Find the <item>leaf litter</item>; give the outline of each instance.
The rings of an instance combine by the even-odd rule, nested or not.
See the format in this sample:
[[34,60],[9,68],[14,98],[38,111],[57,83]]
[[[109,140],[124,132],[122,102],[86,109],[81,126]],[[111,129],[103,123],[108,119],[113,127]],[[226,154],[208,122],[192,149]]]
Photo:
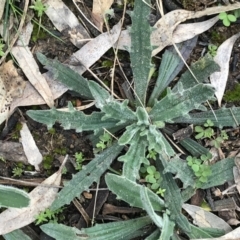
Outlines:
[[[188,19],[208,15],[215,14],[222,11],[232,10],[240,7],[239,3],[230,5],[219,8],[210,8],[200,12],[195,13],[183,10],[174,11],[166,17],[167,14],[155,24],[157,31],[152,36],[152,43],[159,47],[153,51],[153,55],[155,55],[165,47],[169,45],[189,39],[209,29],[217,20],[217,16],[207,21],[200,23],[191,24],[179,24]],[[46,86],[52,91],[53,96],[48,100],[36,91],[33,87],[37,83],[32,83],[33,85],[24,82],[24,87],[18,88],[13,86],[9,87],[5,80],[1,80],[3,79],[0,72],[0,87],[5,88],[1,93],[0,97],[2,109],[7,109],[12,102],[12,111],[18,106],[27,106],[29,103],[29,96],[33,96],[34,101],[30,101],[30,105],[42,104],[45,102],[49,103],[49,106],[53,106],[53,99],[57,98],[68,89],[63,87],[55,91],[52,89],[60,83],[54,82],[54,76],[52,76],[44,83],[46,84],[43,88]],[[95,63],[103,54],[117,42],[121,30],[119,27],[120,24],[115,26],[115,30],[112,35],[105,33],[101,34],[100,37],[93,39],[70,58],[70,63],[77,61],[81,66],[70,66],[82,74],[85,70]],[[221,83],[221,87],[216,87],[216,97],[217,95],[219,105],[221,105],[222,96],[227,82],[228,68],[231,51],[231,48],[239,35],[238,34],[226,41],[225,45],[220,46],[215,60],[219,63],[220,67],[223,57],[229,56],[227,60],[221,68],[221,73],[224,78]],[[10,208],[2,213],[7,212],[7,219],[0,214],[0,226],[6,226],[4,220],[9,226],[8,230],[0,230],[0,234],[4,234],[20,227],[18,222],[16,225],[11,223],[11,219],[7,222],[8,217],[8,213],[14,215]],[[122,31],[117,47],[127,49],[129,48],[129,41],[126,45],[126,39],[129,37],[127,31]],[[50,180],[47,179],[42,183],[47,184],[54,184],[59,185],[61,176],[59,172],[49,178],[49,179],[53,176],[54,180]],[[198,29],[203,28],[197,32],[189,31],[191,34],[183,39],[181,33],[191,26],[195,29]],[[24,66],[27,61],[33,57],[19,55],[18,61],[21,62],[22,58],[24,62],[20,65],[23,71],[26,67]],[[30,193],[33,199],[41,192],[44,192],[43,196],[47,195],[45,191],[35,189]],[[18,221],[23,221],[20,217],[32,210],[32,209],[23,213],[15,211]],[[51,205],[46,204],[45,201],[40,199],[44,203],[41,207],[42,210]],[[22,103],[18,104],[19,100],[15,100],[13,99],[22,95],[24,96],[20,102]],[[50,193],[51,201],[56,195],[55,191]],[[62,4],[62,1],[47,1],[50,5],[57,2]],[[213,79],[217,78],[211,75],[211,81],[213,85],[216,84]],[[49,9],[48,11],[49,17],[55,18],[54,16]],[[16,56],[20,51],[16,46],[15,52]],[[55,17],[56,26],[59,22],[59,18]],[[25,73],[30,81],[31,75]],[[103,45],[105,46],[102,50],[98,49]],[[79,39],[84,39],[83,33]],[[36,212],[40,212],[40,208],[37,208]],[[226,45],[229,50],[226,54]],[[31,213],[30,219],[34,221]],[[8,110],[0,110],[4,113]],[[63,30],[63,26],[58,28]],[[25,222],[20,224],[30,224]],[[223,237],[217,239],[227,239]],[[196,28],[197,24],[201,27]],[[52,88],[48,86],[52,84]],[[90,52],[91,57],[88,56]],[[27,94],[24,95],[25,90]],[[21,92],[18,94],[14,92]],[[36,76],[35,72],[33,76]],[[76,42],[72,41],[77,45]],[[26,88],[24,89],[26,83]]]

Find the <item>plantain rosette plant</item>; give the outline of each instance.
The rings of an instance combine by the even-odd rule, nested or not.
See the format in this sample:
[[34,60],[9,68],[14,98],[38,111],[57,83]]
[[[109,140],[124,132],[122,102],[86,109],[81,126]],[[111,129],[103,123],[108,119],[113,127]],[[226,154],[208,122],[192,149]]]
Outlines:
[[[38,60],[53,72],[57,79],[86,99],[93,99],[98,110],[89,115],[75,110],[71,103],[68,104],[69,111],[65,112],[55,109],[39,111],[30,110],[26,113],[33,119],[45,124],[50,128],[56,122],[60,122],[65,129],[74,129],[78,132],[87,131],[93,131],[96,136],[102,135],[105,129],[119,137],[114,144],[99,154],[77,174],[73,178],[60,192],[51,208],[55,209],[69,203],[76,196],[83,191],[88,189],[91,184],[98,181],[100,177],[118,155],[118,160],[123,162],[122,177],[108,173],[105,178],[109,189],[131,205],[145,209],[148,215],[136,221],[103,224],[87,229],[82,230],[80,234],[86,234],[90,239],[94,239],[95,234],[99,234],[97,239],[114,239],[125,236],[125,239],[143,234],[142,227],[154,222],[158,228],[150,234],[148,239],[158,239],[157,236],[166,239],[174,236],[179,228],[191,237],[208,237],[223,234],[222,230],[198,228],[188,222],[187,218],[181,213],[181,205],[194,194],[195,177],[185,161],[179,158],[175,150],[165,136],[173,133],[171,129],[171,124],[184,123],[202,124],[210,118],[216,127],[236,126],[240,120],[240,108],[221,108],[217,110],[207,110],[207,100],[214,100],[214,89],[208,82],[209,75],[220,69],[209,54],[204,57],[191,66],[191,71],[186,71],[180,78],[172,89],[168,87],[183,65],[182,60],[175,51],[166,50],[162,56],[159,74],[154,86],[149,85],[154,68],[151,55],[153,48],[150,41],[151,32],[155,30],[149,26],[147,17],[150,13],[149,0],[145,1],[135,1],[134,10],[131,14],[132,26],[130,30],[131,38],[130,58],[133,75],[133,88],[129,94],[129,99],[121,100],[115,98],[104,86],[94,81],[88,80],[79,75],[74,71],[55,60],[46,59],[42,54],[38,54]],[[163,178],[161,187],[165,189],[164,200],[150,190],[137,183],[139,177],[139,171],[142,164],[150,164],[146,156],[151,149],[158,153],[157,168]],[[234,159],[226,159],[216,165],[211,166],[213,175],[201,188],[205,189],[212,186],[222,184],[233,177],[231,170],[234,164]],[[192,139],[188,138],[180,141],[181,145],[194,156],[208,153],[208,150]],[[42,226],[45,232],[55,237],[56,229],[64,229],[78,235],[78,230],[63,226],[51,224]],[[173,177],[173,174],[181,180],[185,191],[181,192]]]

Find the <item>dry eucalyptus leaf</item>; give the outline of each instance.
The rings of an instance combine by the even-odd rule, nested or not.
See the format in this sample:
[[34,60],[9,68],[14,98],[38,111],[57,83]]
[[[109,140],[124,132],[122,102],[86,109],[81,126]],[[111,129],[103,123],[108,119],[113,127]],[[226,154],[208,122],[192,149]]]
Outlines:
[[43,158],[36,144],[28,127],[26,123],[22,123],[22,129],[20,130],[21,140],[25,154],[28,160],[28,163],[34,166],[36,171],[40,171],[39,165],[42,161]]
[[80,74],[81,74],[86,71],[86,68],[88,68],[101,58],[103,54],[111,48],[115,43],[117,41],[121,31],[121,22],[120,22],[114,26],[110,31],[108,34],[108,32],[100,34],[100,35],[93,39],[82,47],[79,51],[75,52],[70,58],[70,63],[69,67],[70,67],[74,70]]
[[[40,105],[45,104],[45,101],[32,85],[28,82],[26,83],[26,87],[21,98],[14,100],[13,101],[10,107],[10,114],[12,114],[17,107],[22,106],[27,106]],[[56,99],[58,98],[68,90],[68,88],[61,83],[57,81],[54,80],[54,78],[50,72],[46,72],[48,73],[44,73],[43,75],[47,82],[53,95],[53,98]]]
[[60,0],[47,0],[45,3],[48,7],[46,11],[45,12],[48,17],[52,22],[57,29],[61,32],[66,31],[70,38],[70,40],[73,44],[79,48],[81,47],[86,43],[80,40],[85,39],[89,39],[90,37],[88,33],[84,27],[80,23],[78,19],[64,3]]
[[8,117],[9,107],[14,98],[16,98],[20,97],[23,93],[26,83],[23,79],[19,76],[17,71],[13,64],[13,63],[12,59],[6,63],[3,63],[0,67],[0,124]]
[[240,221],[235,218],[232,218],[227,221],[228,223],[229,224],[235,226],[239,225],[240,223]]
[[58,186],[60,185],[61,177],[61,172],[67,158],[66,156],[65,160],[59,170],[41,183],[43,184],[37,187],[29,193],[30,201],[30,206],[21,209],[13,208],[9,208],[0,214],[0,235],[6,234],[15,230],[23,227],[35,221],[35,217],[42,211],[50,207],[52,203],[55,199],[58,191]]
[[6,0],[2,0],[1,2],[0,0],[0,20],[1,20],[3,15],[4,9],[5,4]]
[[202,22],[191,23],[185,24],[179,24],[176,28],[173,33],[173,42],[176,43],[180,43],[182,42],[190,39],[197,35],[198,35],[206,31],[212,27],[219,19],[218,16],[217,16]]
[[215,73],[211,74],[210,79],[211,84],[215,89],[215,95],[218,101],[219,106],[221,106],[221,104],[225,89],[228,78],[229,70],[229,63],[233,46],[235,42],[239,37],[240,33],[234,35],[233,36],[222,43],[217,50],[217,53],[215,57],[214,56],[214,60],[220,67],[220,71]]
[[188,204],[183,204],[183,209],[189,213],[187,214],[190,214],[194,221],[194,225],[195,224],[200,227],[216,228],[221,229],[222,229],[227,233],[233,230],[232,229],[223,219],[222,219],[215,215],[210,212],[206,211],[200,207]]
[[102,33],[102,30],[104,22],[104,16],[111,6],[113,2],[113,0],[93,0],[92,14],[94,23]]

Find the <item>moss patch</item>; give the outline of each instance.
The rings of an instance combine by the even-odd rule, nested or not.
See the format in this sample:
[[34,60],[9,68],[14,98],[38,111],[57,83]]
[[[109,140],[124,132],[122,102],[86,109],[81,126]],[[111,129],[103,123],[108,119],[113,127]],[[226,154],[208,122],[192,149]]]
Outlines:
[[227,102],[240,102],[240,84],[236,84],[233,90],[229,90],[225,92],[227,93],[225,93],[223,99]]

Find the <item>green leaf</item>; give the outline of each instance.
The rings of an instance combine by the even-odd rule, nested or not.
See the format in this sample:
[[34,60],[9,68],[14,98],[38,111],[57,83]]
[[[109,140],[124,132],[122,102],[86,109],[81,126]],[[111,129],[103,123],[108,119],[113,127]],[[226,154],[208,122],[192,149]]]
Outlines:
[[[140,195],[141,185],[140,185],[135,182],[130,180],[123,176],[119,176],[112,174],[108,173],[105,177],[105,180],[110,191],[117,195],[118,199],[120,199],[126,202],[132,206],[134,207],[138,207],[143,209],[142,200],[141,202]],[[153,208],[156,211],[161,211],[165,209],[165,205],[163,200],[149,189],[147,189],[149,198]]]
[[86,165],[82,167],[82,170],[74,175],[72,179],[65,185],[63,189],[59,192],[57,197],[53,203],[50,208],[51,210],[55,210],[66,204],[68,204],[72,201],[74,197],[78,196],[84,191],[88,189],[90,185],[94,182],[97,182],[103,173],[107,170],[114,159],[116,158],[123,148],[123,146],[120,146],[116,143],[111,146],[102,152],[98,155]]
[[203,189],[207,189],[212,187],[221,185],[228,181],[232,181],[234,179],[233,172],[233,167],[235,166],[234,159],[235,158],[226,158],[210,166],[210,169],[212,173],[207,179],[207,182],[202,184],[201,187]]
[[164,174],[168,172],[170,172],[174,174],[176,174],[175,178],[179,178],[182,182],[183,184],[183,188],[187,188],[189,186],[193,186],[195,185],[195,181],[194,178],[195,178],[194,174],[191,169],[187,164],[186,161],[184,161],[178,157],[175,157],[169,161],[167,165],[164,169]]
[[88,83],[88,80],[83,77],[76,72],[65,65],[61,63],[55,59],[54,60],[48,59],[42,54],[40,53],[36,53],[37,57],[40,62],[44,65],[51,69],[48,70],[53,73],[55,78],[59,81],[66,85],[69,89],[79,93],[83,98],[89,99],[93,99],[93,97],[90,91]]
[[132,140],[130,144],[131,144],[126,154],[118,158],[119,161],[123,161],[124,162],[123,167],[123,175],[128,178],[128,179],[133,180],[139,179],[139,171],[142,163],[148,163],[148,161],[145,157],[147,142],[144,138],[137,135]]
[[191,166],[193,171],[196,172],[200,171],[199,170],[199,166],[200,165],[194,164]]
[[78,237],[81,233],[82,232],[78,229],[74,227],[70,227],[62,224],[53,223],[50,223],[40,226],[41,230],[47,234],[55,239],[60,240],[67,240],[65,239],[72,240],[80,240],[85,238],[82,237]]
[[117,122],[117,121],[113,119],[101,120],[105,113],[95,112],[90,115],[86,115],[81,111],[76,111],[72,106],[70,102],[69,105],[69,111],[67,112],[57,110],[54,108],[50,110],[41,110],[43,111],[37,110],[31,110],[27,111],[27,115],[31,117],[34,120],[47,125],[48,128],[51,128],[55,122],[60,122],[64,129],[76,129],[77,132],[88,131],[95,131],[95,133],[100,130],[104,128],[108,129],[116,126]]
[[192,74],[189,70],[182,74],[178,82],[173,89],[173,92],[177,92],[177,90],[180,84],[182,85],[183,89],[187,89],[192,87],[199,83],[209,82],[208,79],[211,74],[217,71],[220,71],[220,69],[218,65],[213,59],[213,58],[210,54],[206,54],[206,55],[196,62],[192,64],[190,68],[191,70],[194,74],[195,75],[198,82],[195,79]]
[[174,92],[169,90],[167,94],[163,99],[158,102],[156,102],[149,114],[152,121],[160,121],[173,122],[174,118],[188,114],[191,110],[198,109],[202,109],[201,104],[212,98],[214,94],[214,89],[210,85],[202,84],[198,84],[186,90],[180,87],[179,86],[178,92]]
[[146,211],[148,214],[148,215],[152,220],[155,224],[157,226],[161,229],[163,226],[163,220],[161,216],[157,215],[154,211],[153,206],[151,204],[148,194],[147,188],[143,186],[141,186],[140,191],[140,195],[143,207]]
[[175,119],[174,118],[174,122],[179,123],[188,123],[196,125],[202,125],[209,119],[213,122],[215,126],[220,128],[230,126],[234,128],[238,126],[240,121],[240,107],[224,108],[224,107],[217,110],[214,110],[214,115],[212,110],[208,111],[195,113],[189,114],[187,116],[179,117]]
[[228,14],[227,16],[229,21],[232,22],[234,22],[238,19],[232,14]]
[[132,22],[132,26],[130,30],[131,40],[131,49],[130,53],[131,65],[133,73],[135,95],[137,104],[139,106],[145,106],[146,102],[146,94],[148,85],[149,75],[151,67],[151,57],[152,49],[150,40],[151,28],[148,21],[148,17],[150,13],[151,8],[150,7],[150,0],[144,1],[136,1],[134,4],[134,10],[131,14]]
[[32,240],[32,238],[31,238],[22,231],[23,230],[18,229],[16,230],[15,230],[7,234],[3,235],[4,239],[7,240],[20,240],[18,239],[25,240]]
[[[166,203],[166,207],[168,208],[171,213],[170,218],[170,220],[174,222],[186,233],[192,232],[191,231],[190,225],[187,219],[181,212],[181,210],[183,202],[179,187],[177,185],[171,173],[164,173],[166,174],[162,174],[161,188],[166,189],[166,190],[164,194],[164,198]],[[165,166],[167,162],[160,154],[161,162],[158,158],[156,161],[158,170],[161,174],[164,170],[163,165],[164,164]],[[161,163],[162,160],[163,164]]]
[[170,220],[168,215],[165,213],[164,212],[163,219],[163,227],[161,233],[160,240],[167,240],[171,239],[171,237],[173,234],[174,229],[175,225],[175,223]]
[[156,99],[158,99],[163,90],[167,87],[170,82],[169,79],[172,80],[170,78],[173,72],[180,62],[182,62],[181,58],[179,56],[176,52],[174,54],[172,51],[166,50],[163,55],[162,57],[161,64],[159,68],[159,74],[153,90],[150,97],[148,102],[148,106],[153,106]]
[[0,207],[4,207],[9,208],[7,207],[17,208],[21,208],[26,207],[29,205],[30,201],[30,199],[28,195],[25,191],[12,187],[8,186],[0,185]]

